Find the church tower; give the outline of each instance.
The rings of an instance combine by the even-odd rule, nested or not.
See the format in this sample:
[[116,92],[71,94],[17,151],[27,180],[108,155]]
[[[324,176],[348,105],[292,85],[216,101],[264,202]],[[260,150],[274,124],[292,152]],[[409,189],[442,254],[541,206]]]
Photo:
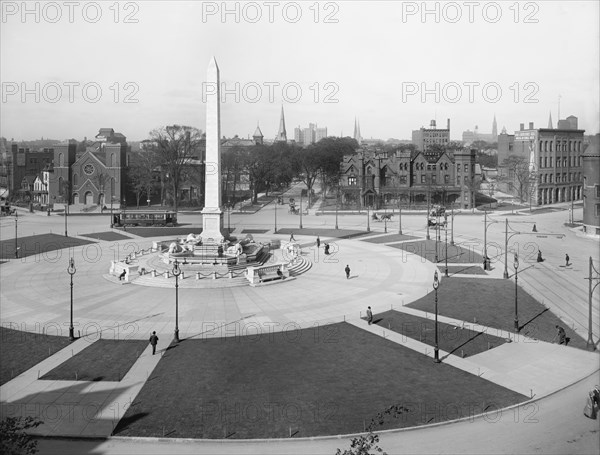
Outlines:
[[263,145],[263,137],[264,137],[261,130],[260,129],[259,125],[257,123],[257,127],[253,135],[253,139],[255,143],[255,145]]
[[492,141],[495,142],[498,140],[497,125],[495,114],[494,115],[492,129]]
[[287,137],[285,125],[284,111],[282,105],[281,110],[281,115],[278,133],[275,139],[275,142],[287,142]]
[[553,129],[553,126],[551,113],[550,111],[549,116],[548,127],[549,129]]

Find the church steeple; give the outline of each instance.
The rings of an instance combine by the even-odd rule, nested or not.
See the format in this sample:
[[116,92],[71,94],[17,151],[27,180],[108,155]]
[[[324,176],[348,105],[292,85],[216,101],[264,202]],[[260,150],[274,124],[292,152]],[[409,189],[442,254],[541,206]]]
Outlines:
[[277,136],[275,140],[277,142],[287,142],[287,135],[285,126],[285,122],[283,105],[282,104],[281,110],[281,114],[279,128]]
[[494,115],[492,129],[492,140],[493,142],[497,141],[498,137],[497,127],[497,123],[495,113]]
[[362,138],[360,134],[360,125],[355,116],[354,133],[354,138],[358,143],[360,145],[362,141]]
[[551,112],[550,110],[549,116],[548,127],[549,129],[553,129],[553,125],[552,120]]

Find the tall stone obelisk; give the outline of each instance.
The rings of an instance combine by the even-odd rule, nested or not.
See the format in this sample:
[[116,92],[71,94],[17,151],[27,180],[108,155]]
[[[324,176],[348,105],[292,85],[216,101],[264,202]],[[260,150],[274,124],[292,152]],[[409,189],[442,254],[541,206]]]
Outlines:
[[223,221],[223,213],[221,209],[221,164],[220,141],[221,134],[220,127],[220,82],[219,69],[214,56],[210,61],[207,71],[207,78],[205,86],[207,89],[205,93],[206,101],[206,144],[205,167],[205,205],[202,211],[203,223],[202,239],[204,243],[221,243],[225,239],[222,231]]

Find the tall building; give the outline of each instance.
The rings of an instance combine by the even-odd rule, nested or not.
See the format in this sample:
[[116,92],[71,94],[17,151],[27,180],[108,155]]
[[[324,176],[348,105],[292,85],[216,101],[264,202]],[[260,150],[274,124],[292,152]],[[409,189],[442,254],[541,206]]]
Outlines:
[[287,135],[285,125],[284,110],[282,105],[281,110],[281,114],[279,128],[278,133],[275,139],[275,142],[287,142]]
[[534,128],[534,123],[530,121],[528,130],[522,122],[519,131],[515,131],[514,136],[508,135],[503,131],[498,140],[498,159],[500,171],[504,177],[512,180],[504,190],[514,194],[518,188],[517,175],[510,175],[510,171],[504,163],[510,157],[516,156],[521,158],[523,163],[528,163],[529,171],[532,185],[528,192],[533,205],[542,205],[581,199],[582,195],[582,159],[584,136],[584,130],[578,129],[577,117],[571,116],[566,119],[558,121],[558,128]]
[[327,137],[327,127],[323,127],[325,128],[316,128],[315,133],[315,142],[319,142],[322,139]]
[[430,128],[426,128],[422,127],[418,130],[413,130],[412,135],[412,143],[416,146],[418,150],[426,152],[430,146],[436,144],[443,145],[447,145],[450,139],[450,119],[447,119],[447,128],[443,129],[437,129],[435,120],[431,120],[430,124]]
[[308,128],[302,128],[299,126],[294,129],[294,138],[296,143],[305,147],[311,144],[315,143],[324,138],[327,137],[327,127],[320,128],[314,123],[309,123]]
[[600,235],[600,134],[596,134],[593,138],[583,154],[582,173],[583,171],[583,214],[584,232],[591,234]]

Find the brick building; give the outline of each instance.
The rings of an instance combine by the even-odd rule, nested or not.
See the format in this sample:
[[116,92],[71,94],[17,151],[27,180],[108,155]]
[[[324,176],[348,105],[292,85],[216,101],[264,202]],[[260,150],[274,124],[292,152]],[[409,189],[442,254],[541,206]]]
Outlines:
[[372,207],[377,209],[386,206],[405,206],[426,204],[428,199],[433,204],[449,205],[455,203],[457,208],[470,208],[474,203],[474,193],[478,188],[479,178],[476,174],[476,151],[468,149],[442,152],[424,152],[401,148],[393,152],[371,151],[360,148],[356,154],[346,156],[341,166],[340,195],[342,205],[348,207]]
[[583,215],[584,231],[591,234],[600,235],[600,135],[596,134],[592,139],[591,142],[583,154],[582,162],[583,182]]

